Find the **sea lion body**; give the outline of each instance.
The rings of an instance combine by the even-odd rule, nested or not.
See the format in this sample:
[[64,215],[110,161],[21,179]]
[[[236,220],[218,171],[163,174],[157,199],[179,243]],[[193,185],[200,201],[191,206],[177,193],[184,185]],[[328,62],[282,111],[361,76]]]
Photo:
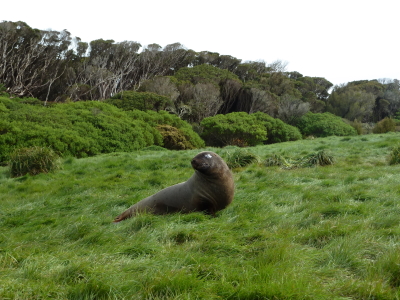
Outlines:
[[190,161],[195,172],[187,181],[166,188],[153,195],[146,198],[133,205],[119,216],[115,218],[114,222],[118,222],[142,212],[146,212],[156,214],[165,214],[177,212],[186,213],[200,211],[213,215],[218,211],[223,209],[232,202],[234,194],[234,183],[232,174],[229,168],[220,156],[213,152],[209,151],[199,153]]

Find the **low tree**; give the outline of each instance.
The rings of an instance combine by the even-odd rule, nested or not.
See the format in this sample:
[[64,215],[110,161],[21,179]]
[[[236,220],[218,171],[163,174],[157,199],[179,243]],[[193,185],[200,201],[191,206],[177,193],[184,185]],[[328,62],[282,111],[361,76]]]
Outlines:
[[362,91],[355,89],[346,89],[343,91],[339,91],[334,90],[327,100],[327,111],[332,113],[343,118],[350,120],[358,119],[364,122],[371,121],[372,117],[373,108],[375,104],[375,97],[373,94]]
[[275,114],[277,107],[277,102],[276,99],[278,98],[268,91],[263,90],[256,88],[252,87],[254,88],[250,88],[249,93],[251,94],[250,107],[248,113],[263,112],[270,115],[275,115]]
[[220,92],[218,88],[214,85],[210,83],[199,83],[194,85],[192,89],[192,97],[187,103],[191,108],[191,113],[189,117],[189,121],[196,123],[200,123],[202,119],[208,117],[213,116],[217,113],[223,102],[220,96]]
[[310,104],[294,98],[287,95],[284,95],[279,102],[279,106],[278,110],[277,117],[286,123],[290,124],[295,126],[301,117],[305,114],[310,111]]
[[172,77],[166,76],[157,76],[153,78],[142,83],[141,88],[137,91],[144,92],[150,92],[158,94],[164,96],[168,97],[174,103],[175,103],[180,94],[180,93],[177,87],[177,83],[176,80],[173,80]]

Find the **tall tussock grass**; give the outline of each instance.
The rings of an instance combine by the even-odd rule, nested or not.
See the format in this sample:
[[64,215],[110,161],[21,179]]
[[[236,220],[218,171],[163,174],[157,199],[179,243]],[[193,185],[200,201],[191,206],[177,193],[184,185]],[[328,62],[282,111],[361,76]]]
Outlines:
[[11,177],[18,177],[26,175],[26,174],[35,175],[42,173],[46,173],[57,170],[61,167],[61,160],[59,156],[51,148],[45,147],[33,146],[35,147],[21,148],[16,149],[10,154],[9,165],[9,170]]
[[393,165],[400,164],[400,144],[397,145],[392,148],[391,154],[390,152],[389,156],[389,165]]
[[226,162],[229,167],[229,168],[233,169],[234,168],[244,167],[253,163],[258,163],[260,159],[257,155],[248,150],[242,149],[237,149],[236,151],[230,152],[227,153]]
[[284,169],[292,169],[308,167],[323,166],[332,165],[335,161],[334,157],[325,151],[322,150],[317,152],[309,154],[298,159],[286,158],[280,155],[273,154],[265,159],[264,163],[267,167],[274,166],[279,166]]

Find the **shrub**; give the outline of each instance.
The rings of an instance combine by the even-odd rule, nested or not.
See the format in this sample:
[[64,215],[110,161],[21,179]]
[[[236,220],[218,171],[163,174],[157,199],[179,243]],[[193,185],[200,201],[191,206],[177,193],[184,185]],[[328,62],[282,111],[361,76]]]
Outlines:
[[213,117],[204,118],[201,123],[203,130],[202,136],[205,140],[207,145],[220,147],[229,145],[246,146],[253,146],[261,144],[266,138],[267,132],[263,123],[245,112],[235,112],[224,115],[220,114]]
[[94,155],[100,153],[106,153],[118,151],[131,151],[155,144],[162,145],[162,136],[156,129],[142,120],[134,120],[128,113],[108,104],[96,101],[55,104],[51,107],[36,106],[17,103],[16,107],[11,103],[6,103],[6,107],[11,107],[2,115],[3,119],[0,122],[0,161],[6,161],[11,149],[15,148],[37,146],[47,146],[61,154],[82,157]]
[[14,100],[16,99],[10,99],[10,98],[6,96],[1,96],[0,94],[0,103],[4,105],[4,107],[8,110],[15,110],[20,108],[24,105]]
[[325,113],[313,113],[309,112],[301,118],[297,126],[302,134],[306,136],[311,135],[319,137],[325,137],[334,135],[339,136],[346,136],[357,135],[357,131],[353,127],[346,123],[339,117],[327,112]]
[[186,138],[194,148],[201,148],[205,146],[205,143],[198,134],[194,131],[192,126],[187,122],[181,119],[177,116],[164,111],[154,112],[156,111],[147,111],[145,112],[137,110],[127,112],[129,116],[136,120],[140,120],[151,126],[155,128],[159,125],[169,125],[179,129]]
[[392,132],[396,131],[396,124],[395,120],[386,117],[377,123],[373,129],[373,133],[386,133],[392,131]]
[[228,152],[226,162],[229,168],[235,168],[242,167],[246,166],[250,164],[259,162],[259,157],[256,155],[247,150],[242,149],[238,149],[233,152]]
[[52,149],[45,147],[32,147],[28,148],[20,148],[13,151],[10,155],[9,168],[11,177],[17,177],[25,175],[29,173],[31,175],[36,175],[40,173],[47,173],[51,171],[57,170],[60,168],[61,162],[60,158]]
[[364,134],[364,130],[363,125],[359,120],[356,119],[352,122],[350,122],[350,125],[356,130],[358,135],[360,135]]
[[103,153],[118,152],[122,151],[127,152],[141,149],[153,145],[163,146],[163,135],[155,128],[159,125],[169,125],[176,128],[186,141],[186,149],[199,148],[204,147],[205,143],[198,134],[194,132],[190,124],[164,111],[159,112],[151,111],[124,111],[112,105],[97,101],[91,101],[56,104],[48,107],[27,104],[23,104],[13,99],[5,99],[0,96],[0,111],[2,111],[0,121],[0,163],[8,161],[8,156],[12,149],[17,148],[37,146],[46,146],[63,155],[78,157],[84,157]]
[[393,147],[391,152],[389,156],[389,165],[391,165],[400,164],[400,145],[396,145],[398,146]]
[[241,147],[252,146],[260,144],[267,144],[298,140],[302,138],[300,131],[296,127],[289,125],[278,119],[275,119],[262,112],[258,112],[253,114],[248,114],[244,112],[236,112],[223,115],[218,115],[206,118],[200,123],[204,130],[202,136],[210,146],[218,146],[235,145]]
[[302,136],[298,128],[285,123],[281,119],[276,119],[262,112],[258,112],[250,115],[263,122],[266,128],[267,132],[267,138],[264,142],[265,144],[269,144],[289,141],[293,141],[302,139]]
[[142,151],[167,151],[169,150],[165,148],[160,146],[154,145],[146,147],[142,149],[140,150]]
[[172,150],[180,150],[193,149],[195,148],[190,142],[181,130],[172,126],[168,125],[159,125],[158,124],[157,129],[161,134],[163,138],[163,144],[165,148]]
[[0,96],[8,96],[8,93],[6,93],[6,87],[2,84],[0,82]]
[[110,99],[105,100],[105,102],[116,106],[121,109],[126,110],[132,110],[137,109],[142,111],[151,110],[160,111],[158,110],[163,110],[168,106],[172,105],[171,99],[165,96],[159,95],[155,93],[148,92],[125,91],[115,95]]

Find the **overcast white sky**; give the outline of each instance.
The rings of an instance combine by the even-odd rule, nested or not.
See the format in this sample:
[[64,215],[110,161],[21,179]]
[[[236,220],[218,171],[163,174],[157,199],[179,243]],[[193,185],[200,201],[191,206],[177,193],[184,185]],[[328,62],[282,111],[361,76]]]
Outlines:
[[139,42],[143,45],[156,43],[162,46],[177,42],[194,51],[210,51],[233,56],[243,60],[263,60],[269,64],[277,59],[288,62],[288,71],[297,71],[306,76],[324,77],[334,84],[338,84],[356,80],[385,78],[400,79],[400,0],[382,0],[378,1],[364,0],[249,0],[244,1],[222,0],[202,0],[198,1],[182,0],[136,0],[124,1],[120,0],[104,1],[71,0],[67,1],[41,0],[16,0],[2,3],[0,13],[0,21],[23,21],[33,28],[60,30],[66,29],[74,36],[79,36],[85,43],[97,39],[112,39],[118,42],[126,40]]

